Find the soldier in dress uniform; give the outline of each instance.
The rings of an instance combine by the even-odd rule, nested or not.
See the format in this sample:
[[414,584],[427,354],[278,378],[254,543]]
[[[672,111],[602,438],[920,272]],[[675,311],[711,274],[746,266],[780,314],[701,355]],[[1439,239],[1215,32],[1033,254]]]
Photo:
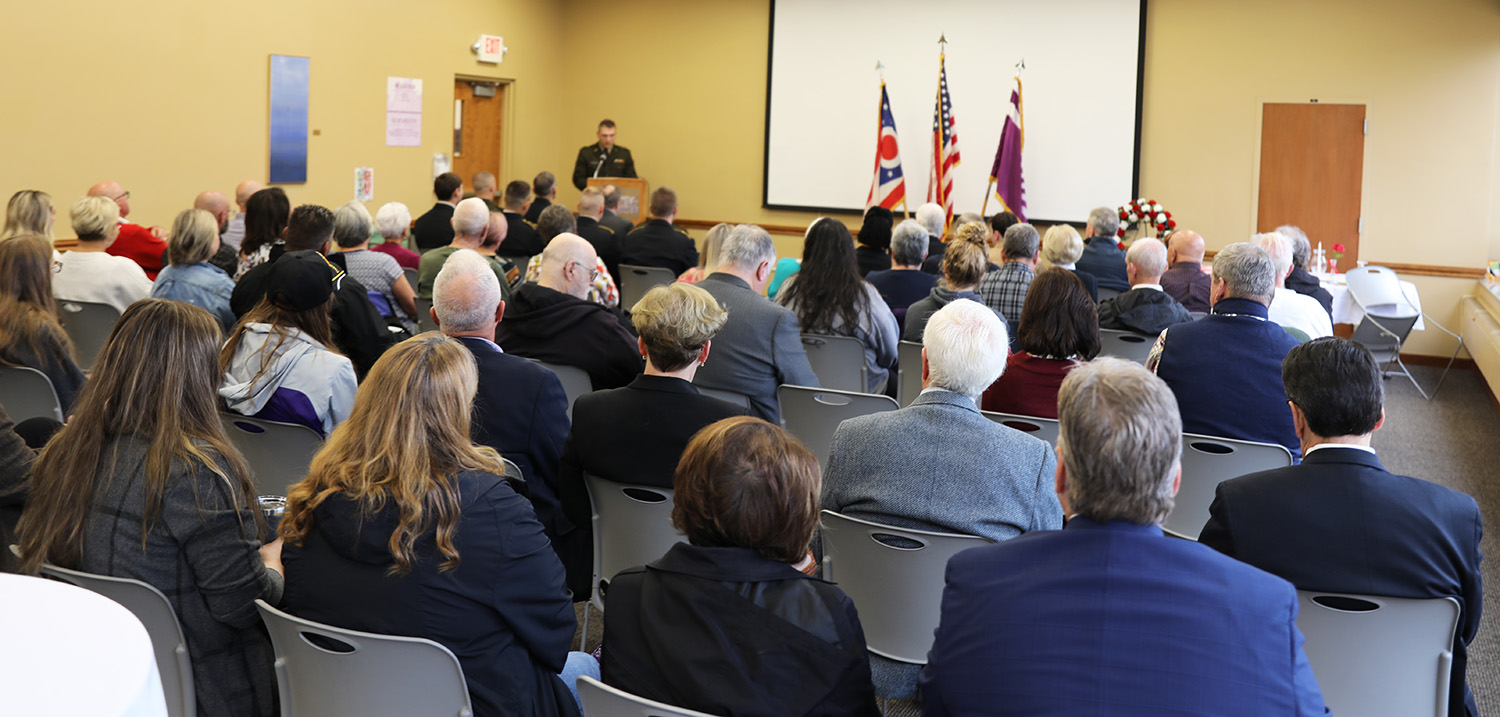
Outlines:
[[637,177],[633,159],[629,150],[615,144],[616,125],[611,119],[605,119],[600,122],[597,131],[598,141],[579,150],[573,174],[573,182],[577,189],[581,190],[585,188],[589,177]]

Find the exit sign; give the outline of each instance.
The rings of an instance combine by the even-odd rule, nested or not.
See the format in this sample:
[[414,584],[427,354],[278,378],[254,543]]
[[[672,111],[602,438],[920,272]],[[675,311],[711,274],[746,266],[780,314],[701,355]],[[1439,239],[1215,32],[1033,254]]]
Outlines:
[[478,41],[474,47],[480,62],[500,63],[508,49],[504,44],[502,36],[480,35]]

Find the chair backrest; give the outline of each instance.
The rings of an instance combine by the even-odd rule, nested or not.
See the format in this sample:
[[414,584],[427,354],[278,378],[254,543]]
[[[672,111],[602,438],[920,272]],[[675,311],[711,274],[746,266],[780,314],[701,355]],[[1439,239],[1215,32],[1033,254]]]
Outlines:
[[737,405],[747,409],[752,405],[748,395],[726,390],[710,388],[695,385],[695,387],[700,394],[711,397]]
[[1374,354],[1377,361],[1381,363],[1387,363],[1399,357],[1401,347],[1420,316],[1389,317],[1370,312],[1366,312],[1354,329],[1351,338],[1364,346]]
[[899,341],[898,346],[898,368],[897,401],[901,407],[908,406],[922,390],[922,362],[921,353],[924,345],[920,342],[906,341]]
[[840,423],[850,418],[881,412],[897,410],[899,406],[895,400],[887,396],[789,385],[780,385],[777,391],[783,427],[797,437],[817,458],[826,471],[832,438]]
[[1293,460],[1291,453],[1282,445],[1183,433],[1182,437],[1181,482],[1172,510],[1163,525],[1164,530],[1179,537],[1196,540],[1209,517],[1209,510],[1220,482],[1246,474],[1290,466]]
[[288,487],[306,477],[312,457],[322,447],[323,438],[307,426],[248,417],[228,412],[221,412],[220,417],[230,438],[246,459],[259,495],[286,495]]
[[983,415],[995,422],[1035,437],[1044,441],[1055,447],[1057,443],[1059,431],[1059,423],[1057,419],[1027,416],[997,412],[981,411]]
[[402,272],[408,283],[410,288],[413,292],[417,291],[419,279],[419,272],[417,268],[403,267]]
[[627,312],[647,292],[654,286],[672,284],[678,277],[668,268],[623,264],[619,265],[620,278],[619,287],[620,307]]
[[432,317],[431,310],[434,301],[430,298],[415,297],[415,306],[417,313],[416,317],[419,332],[433,331],[438,330],[438,326]]
[[822,510],[823,578],[837,583],[858,607],[869,651],[886,658],[913,664],[925,664],[939,623],[947,562],[956,553],[992,542],[980,537],[898,528]]
[[51,418],[60,422],[64,420],[61,403],[49,378],[40,371],[28,367],[0,365],[0,404],[11,419],[16,422],[38,417]]
[[571,420],[571,412],[573,405],[577,398],[593,391],[592,383],[588,374],[584,369],[574,366],[549,363],[534,359],[530,359],[535,363],[552,371],[557,375],[561,383],[567,399],[567,414]]
[[1404,294],[1397,274],[1388,268],[1379,266],[1367,266],[1349,270],[1345,276],[1349,293],[1362,310],[1368,313],[1372,312],[1394,318],[1420,315],[1420,311]]
[[1451,647],[1462,609],[1455,598],[1407,599],[1298,590],[1298,627],[1306,639],[1304,649],[1327,705],[1334,714],[1380,717],[1385,716],[1448,715],[1452,658]]
[[1099,355],[1121,358],[1145,364],[1156,337],[1147,336],[1133,332],[1127,331],[1107,329],[1100,329],[1101,346]]
[[853,337],[833,336],[803,333],[800,337],[811,367],[821,386],[825,388],[854,392],[867,392],[867,372],[863,344]]
[[75,347],[79,366],[85,370],[90,369],[121,315],[121,311],[111,304],[84,301],[59,300],[57,304],[59,322],[70,337]]
[[706,713],[675,707],[636,696],[603,683],[589,676],[579,676],[576,683],[577,691],[587,717],[710,717]]
[[1119,290],[1102,286],[1097,286],[1097,296],[1099,301],[1101,301],[1119,296],[1122,292]]
[[603,610],[607,582],[622,570],[660,559],[673,545],[686,540],[672,525],[671,517],[673,494],[671,489],[619,483],[585,473],[584,480],[592,504],[593,552],[593,567],[592,600],[596,608]]
[[472,714],[467,687],[458,659],[445,646],[427,639],[375,634],[339,628],[290,615],[257,598],[256,605],[269,632],[276,654],[275,666],[282,716],[349,717],[375,715],[448,715],[467,717]]
[[122,605],[139,619],[150,636],[170,717],[194,717],[197,707],[191,659],[175,612],[167,598],[152,585],[135,579],[98,575],[46,564],[39,571],[44,575],[98,593]]
[[1189,314],[1192,320],[1196,321],[1204,318],[1207,316],[1207,312],[1195,311],[1190,311]]

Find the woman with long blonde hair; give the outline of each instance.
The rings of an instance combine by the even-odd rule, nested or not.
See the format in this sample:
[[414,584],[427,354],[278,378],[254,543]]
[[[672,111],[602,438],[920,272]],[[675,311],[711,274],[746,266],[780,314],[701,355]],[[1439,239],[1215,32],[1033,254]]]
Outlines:
[[74,361],[72,343],[59,322],[51,282],[57,267],[49,241],[41,236],[23,235],[0,241],[0,364],[33,368],[47,375],[65,413],[69,412],[76,396],[86,379],[83,372]]
[[476,715],[575,715],[578,707],[567,691],[578,674],[599,674],[591,656],[568,652],[576,624],[562,566],[527,500],[516,488],[496,451],[470,441],[470,420],[478,378],[474,355],[454,339],[429,331],[398,344],[379,359],[365,379],[349,419],[338,427],[312,461],[308,476],[290,489],[279,534],[284,538],[288,583],[284,608],[303,617],[355,630],[429,638],[447,646],[460,659]]
[[733,229],[733,225],[726,223],[720,223],[711,228],[706,235],[698,266],[690,268],[684,272],[678,277],[677,281],[691,284],[695,284],[715,271],[720,261],[720,254],[724,240]]
[[37,235],[50,242],[53,238],[53,227],[55,216],[55,209],[52,199],[48,193],[38,190],[21,190],[12,195],[7,204],[4,228],[0,235],[0,240],[26,235]]
[[199,715],[271,715],[277,703],[271,649],[259,622],[255,599],[280,600],[279,542],[262,548],[258,539],[261,520],[245,462],[229,442],[219,418],[216,397],[219,323],[203,309],[176,302],[143,298],[124,312],[98,357],[90,383],[80,394],[76,412],[36,459],[28,503],[20,522],[22,571],[34,575],[44,563],[144,581],[168,595],[183,631],[192,662]]

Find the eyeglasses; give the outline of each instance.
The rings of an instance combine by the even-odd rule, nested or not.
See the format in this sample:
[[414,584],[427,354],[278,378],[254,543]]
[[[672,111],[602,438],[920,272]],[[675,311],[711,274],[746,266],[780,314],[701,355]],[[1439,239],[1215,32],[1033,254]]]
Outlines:
[[126,191],[121,194],[117,196],[110,198],[117,202],[123,200],[128,200],[132,194],[128,191]]
[[[592,282],[596,280],[600,273],[597,267],[588,267],[587,270],[589,273],[589,281]],[[578,261],[570,261],[568,265],[582,267],[585,266]]]

